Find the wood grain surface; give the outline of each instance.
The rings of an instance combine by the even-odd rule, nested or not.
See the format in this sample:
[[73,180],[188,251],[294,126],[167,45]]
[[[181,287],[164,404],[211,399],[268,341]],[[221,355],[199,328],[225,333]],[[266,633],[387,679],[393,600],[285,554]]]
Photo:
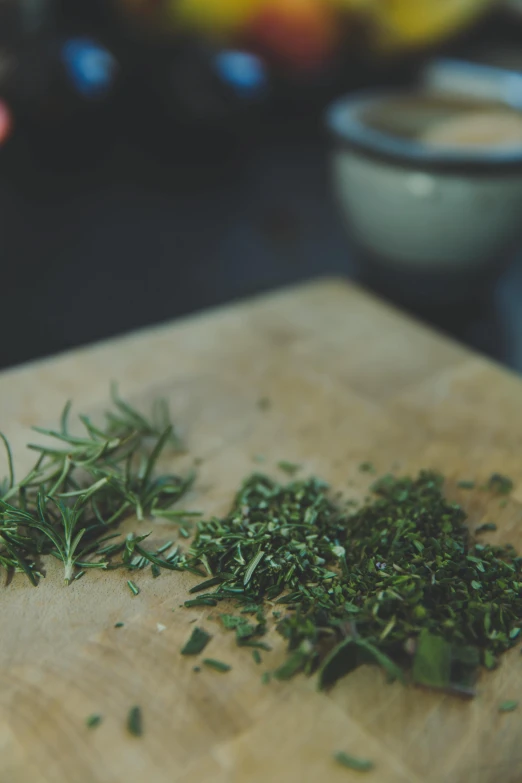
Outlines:
[[[365,666],[348,676],[328,694],[318,693],[314,681],[301,676],[288,683],[261,684],[260,674],[284,659],[282,640],[270,630],[274,650],[259,665],[218,626],[218,609],[179,608],[197,577],[168,572],[153,580],[148,570],[135,576],[141,591],[135,598],[128,591],[125,572],[90,573],[66,589],[59,564],[47,563],[47,576],[35,590],[20,576],[7,586],[2,574],[0,605],[0,783],[173,783],[248,783],[368,780],[381,782],[512,783],[522,780],[522,710],[500,715],[496,708],[503,699],[522,699],[522,661],[518,648],[505,656],[498,671],[481,678],[478,697],[470,703],[385,682],[380,671]],[[254,455],[264,454],[266,471],[276,474],[279,459],[296,461],[350,496],[364,496],[369,477],[357,470],[361,461],[371,460],[379,471],[413,472],[428,466],[445,471],[448,495],[464,503],[473,523],[495,520],[499,527],[490,540],[511,541],[522,549],[522,383],[510,374],[342,282],[325,280],[16,369],[0,376],[0,427],[11,440],[21,470],[32,458],[23,451],[30,425],[54,423],[66,399],[74,399],[76,410],[96,415],[106,408],[110,379],[119,380],[121,393],[144,410],[158,394],[167,396],[190,453],[173,459],[170,467],[181,471],[197,457],[203,461],[186,506],[214,514],[225,512],[241,479],[256,468]],[[194,661],[178,654],[195,621],[214,635],[207,654],[232,664],[232,672],[193,671]],[[506,472],[517,486],[506,508],[484,493],[456,489],[458,480],[487,478],[494,471]],[[331,759],[337,749],[375,761],[374,771],[364,774],[341,769]],[[131,706],[143,708],[144,736],[132,738],[124,726]],[[170,526],[148,521],[138,525],[160,543],[176,535]],[[96,711],[104,720],[97,729],[86,729],[85,718]],[[262,396],[272,400],[268,411],[258,407]]]

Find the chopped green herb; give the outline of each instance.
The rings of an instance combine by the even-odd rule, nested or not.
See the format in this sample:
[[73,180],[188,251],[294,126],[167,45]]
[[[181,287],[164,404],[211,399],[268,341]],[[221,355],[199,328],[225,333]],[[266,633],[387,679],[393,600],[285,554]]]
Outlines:
[[122,622],[117,622],[114,624],[114,628],[119,628],[124,627],[124,623]]
[[130,734],[134,736],[138,737],[142,736],[143,732],[143,727],[142,712],[140,706],[135,706],[130,709],[128,714],[127,721],[127,728]]
[[188,593],[195,593],[200,592],[209,588],[213,586],[221,584],[223,581],[223,577],[213,577],[213,578],[206,580],[195,586],[190,589]]
[[181,651],[181,655],[197,655],[202,652],[210,641],[211,637],[208,633],[199,627],[195,627],[192,632],[191,636],[184,646]]
[[227,672],[231,670],[231,666],[227,664],[217,660],[213,659],[204,659],[203,664],[210,668],[223,673]]
[[516,710],[518,706],[519,702],[516,700],[507,700],[499,704],[498,711],[503,713],[506,712],[511,712]]
[[438,689],[449,689],[451,680],[451,645],[442,638],[431,633],[424,628],[417,641],[417,647],[413,663],[413,680],[416,684]]
[[197,666],[194,666],[193,669],[193,671],[197,673],[201,672],[201,667]]
[[359,471],[368,473],[375,474],[375,469],[372,463],[370,462],[364,462],[359,465]]
[[185,601],[183,605],[187,608],[201,606],[218,606],[218,601],[210,597],[202,596],[197,597],[197,598]]
[[485,532],[496,531],[497,527],[495,523],[485,523],[479,526],[475,529],[475,534],[480,534]]
[[334,754],[334,759],[337,763],[346,768],[354,771],[363,772],[371,771],[374,767],[373,761],[360,759],[341,751]]
[[493,473],[489,479],[487,487],[491,491],[501,495],[507,495],[512,491],[513,487],[513,482],[510,478],[498,473]]
[[274,672],[275,679],[288,679],[300,672],[307,674],[318,672],[319,687],[330,687],[337,679],[364,663],[378,664],[391,680],[403,677],[403,668],[411,668],[415,683],[470,697],[480,664],[493,669],[500,654],[516,644],[519,619],[522,615],[522,559],[511,546],[482,543],[469,531],[464,510],[444,497],[442,476],[422,471],[416,479],[385,476],[372,484],[373,496],[355,510],[331,494],[326,484],[315,477],[283,484],[258,473],[244,480],[227,515],[198,523],[196,533],[182,565],[190,570],[204,569],[211,579],[222,578],[211,598],[234,600],[239,612],[255,614],[256,624],[232,613],[220,616],[224,627],[235,631],[239,646],[261,647],[259,639],[266,631],[266,616],[258,608],[273,602],[284,605],[284,614],[274,613],[278,631],[288,646],[288,659]]
[[161,570],[157,564],[153,563],[151,566],[151,571],[153,578],[156,578],[160,576],[161,572]]
[[284,472],[291,476],[296,474],[300,470],[302,466],[296,463],[293,463],[288,461],[282,460],[277,463],[277,467]]
[[261,676],[261,681],[263,685],[266,685],[270,683],[271,679],[271,674],[268,672],[264,672]]
[[262,659],[258,649],[254,649],[252,652],[252,656],[254,661],[257,665],[262,663]]
[[103,719],[103,717],[99,714],[94,713],[87,717],[86,722],[86,726],[89,728],[94,728],[98,727],[101,723]]
[[475,483],[474,481],[462,480],[457,483],[457,487],[461,489],[471,490],[475,488]]
[[138,586],[131,580],[127,580],[127,584],[130,590],[133,594],[135,596],[139,594],[140,590]]

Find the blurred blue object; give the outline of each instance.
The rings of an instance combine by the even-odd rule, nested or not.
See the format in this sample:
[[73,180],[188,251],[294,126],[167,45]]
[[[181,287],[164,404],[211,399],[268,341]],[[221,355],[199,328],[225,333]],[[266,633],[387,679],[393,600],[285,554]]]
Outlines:
[[220,77],[231,86],[243,97],[257,97],[264,91],[268,83],[268,79],[265,67],[261,60],[256,55],[241,51],[228,50],[218,53],[215,59],[216,68]]
[[93,99],[103,98],[109,93],[115,81],[118,68],[116,60],[108,50],[90,38],[74,38],[67,41],[62,48],[62,57],[69,77],[76,91],[86,98]]
[[426,88],[440,92],[485,100],[500,101],[517,109],[522,109],[522,77],[520,73],[503,68],[461,60],[445,58],[447,59],[436,59],[427,65],[422,73],[422,83]]

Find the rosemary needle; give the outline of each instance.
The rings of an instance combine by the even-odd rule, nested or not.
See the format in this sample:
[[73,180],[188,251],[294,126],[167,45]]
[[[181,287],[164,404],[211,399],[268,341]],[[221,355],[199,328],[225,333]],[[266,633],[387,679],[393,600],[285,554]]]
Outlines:
[[93,714],[89,716],[88,716],[86,720],[86,726],[89,728],[94,728],[98,726],[99,726],[103,719],[101,715],[99,714]]
[[131,591],[135,596],[139,594],[140,593],[140,589],[139,588],[132,580],[128,580],[127,583],[128,586]]
[[140,706],[135,706],[130,709],[128,714],[127,721],[127,728],[130,734],[137,737],[142,736],[143,732],[143,727],[142,712]]
[[218,660],[212,659],[204,659],[203,664],[210,668],[211,668],[218,672],[225,673],[231,670],[231,666],[225,663]]

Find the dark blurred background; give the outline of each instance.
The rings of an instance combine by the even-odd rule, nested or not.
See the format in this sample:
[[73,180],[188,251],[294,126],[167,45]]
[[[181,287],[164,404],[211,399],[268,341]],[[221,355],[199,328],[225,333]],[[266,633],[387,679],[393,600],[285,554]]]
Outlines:
[[[522,23],[501,3],[477,2],[477,10],[438,34],[407,43],[381,44],[371,30],[371,16],[343,15],[334,47],[325,21],[324,39],[314,40],[304,23],[281,34],[288,18],[265,18],[245,31],[223,31],[223,20],[205,19],[205,2],[189,22],[173,16],[172,29],[157,14],[162,1],[57,0],[2,0],[0,7],[0,207],[0,254],[2,274],[0,365],[5,367],[279,286],[321,275],[358,276],[347,235],[332,193],[328,162],[329,143],[323,127],[323,110],[332,99],[347,92],[375,86],[412,84],[428,58],[442,55],[495,64],[522,71]],[[436,307],[411,301],[405,305],[423,319],[518,370],[522,369],[522,255],[501,272],[483,295]]]

